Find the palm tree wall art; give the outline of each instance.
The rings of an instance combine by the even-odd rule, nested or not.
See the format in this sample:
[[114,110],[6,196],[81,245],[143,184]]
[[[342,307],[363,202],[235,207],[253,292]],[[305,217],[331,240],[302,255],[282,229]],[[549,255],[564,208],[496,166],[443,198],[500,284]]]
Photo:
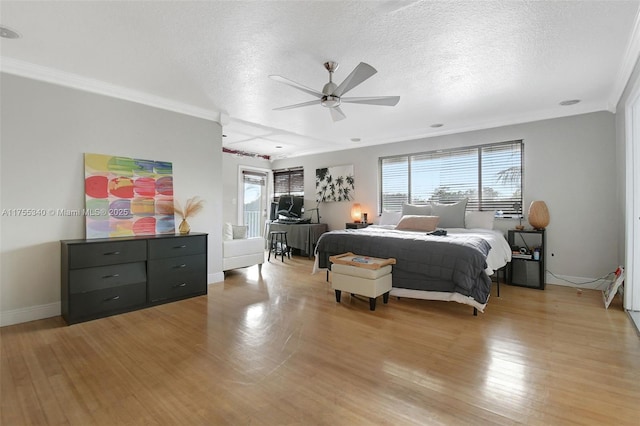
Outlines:
[[344,166],[337,166],[333,167],[316,169],[316,202],[352,201],[354,198],[354,165],[346,165]]

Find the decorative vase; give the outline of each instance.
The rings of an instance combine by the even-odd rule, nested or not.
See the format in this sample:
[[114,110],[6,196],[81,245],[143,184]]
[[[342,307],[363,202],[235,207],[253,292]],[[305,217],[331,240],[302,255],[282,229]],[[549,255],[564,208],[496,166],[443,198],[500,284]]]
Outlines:
[[182,235],[189,234],[190,230],[190,226],[186,220],[187,219],[182,219],[178,229],[180,234]]
[[546,205],[544,201],[533,201],[530,205],[528,213],[528,220],[531,225],[534,229],[542,230],[546,228],[550,222],[550,218],[548,210]]

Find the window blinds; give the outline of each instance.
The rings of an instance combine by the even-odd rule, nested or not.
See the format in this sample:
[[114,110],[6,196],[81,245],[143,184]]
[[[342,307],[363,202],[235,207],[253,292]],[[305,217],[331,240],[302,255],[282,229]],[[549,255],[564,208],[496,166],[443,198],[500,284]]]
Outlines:
[[266,186],[266,174],[259,172],[247,170],[242,171],[243,176],[243,180],[245,183],[249,183],[257,185]]
[[385,158],[381,159],[381,173],[382,179],[381,183],[382,193],[381,197],[383,210],[392,211],[401,211],[402,203],[408,203],[410,198],[409,189],[409,156],[399,156],[395,157]]
[[460,148],[389,157],[380,159],[381,197],[381,210],[400,211],[403,203],[420,204],[427,204],[432,201],[443,203],[455,202],[466,197],[469,201],[466,209],[491,211],[500,210],[505,214],[519,214],[518,203],[522,204],[522,166],[523,144],[521,140],[474,147]]
[[303,168],[294,168],[296,169],[276,170],[273,171],[274,183],[274,197],[278,197],[282,195],[304,195],[304,172]]

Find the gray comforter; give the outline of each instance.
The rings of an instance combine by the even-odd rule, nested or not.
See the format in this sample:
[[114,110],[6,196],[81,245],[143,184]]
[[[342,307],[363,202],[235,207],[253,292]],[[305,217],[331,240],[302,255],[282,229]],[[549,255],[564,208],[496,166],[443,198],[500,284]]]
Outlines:
[[397,262],[393,269],[393,287],[429,291],[456,292],[470,297],[482,304],[487,303],[491,282],[485,271],[487,266],[486,259],[491,247],[487,240],[474,236],[432,236],[422,232],[370,229],[365,229],[333,231],[323,234],[317,242],[316,251],[319,267],[324,268],[330,267],[328,256],[349,252],[362,255],[383,258],[395,258]]

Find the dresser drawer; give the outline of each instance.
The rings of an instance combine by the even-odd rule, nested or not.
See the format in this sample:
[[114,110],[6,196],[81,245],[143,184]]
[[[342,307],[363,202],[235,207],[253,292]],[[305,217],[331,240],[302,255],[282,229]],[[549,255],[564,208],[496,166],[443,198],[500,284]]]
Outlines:
[[94,317],[103,316],[107,313],[123,311],[145,305],[146,301],[146,283],[138,283],[129,285],[114,287],[84,293],[72,294],[70,297],[70,305],[68,322],[75,322],[87,317]]
[[206,244],[207,242],[206,235],[195,236],[168,238],[162,238],[151,240],[149,240],[149,259],[157,259],[206,253]]
[[69,268],[73,269],[106,265],[144,261],[146,260],[146,254],[147,242],[143,240],[138,241],[131,241],[111,242],[84,244],[75,244],[69,246]]
[[149,300],[152,302],[168,299],[178,298],[193,294],[205,294],[207,290],[207,281],[206,254],[191,256],[185,256],[160,260],[153,260],[149,261],[148,279],[149,287]]
[[184,236],[172,234],[114,238],[61,240],[61,269],[60,286],[61,304],[61,314],[67,323],[71,324],[156,305],[207,293],[207,234],[193,233]]
[[78,269],[74,269],[69,272],[69,292],[72,294],[81,293],[125,285],[146,282],[146,262],[137,262],[114,265]]

